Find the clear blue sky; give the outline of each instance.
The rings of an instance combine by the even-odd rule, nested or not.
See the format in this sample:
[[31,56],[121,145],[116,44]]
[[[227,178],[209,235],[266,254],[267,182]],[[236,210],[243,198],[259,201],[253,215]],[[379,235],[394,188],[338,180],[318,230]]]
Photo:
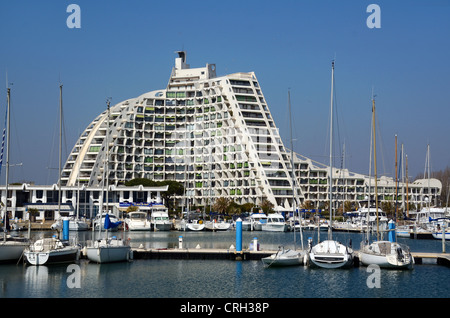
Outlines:
[[[2,1],[0,8],[0,124],[2,128],[6,101],[6,71],[12,90],[12,109],[11,164],[23,164],[11,168],[11,181],[33,180],[38,184],[56,183],[59,81],[63,83],[66,149],[69,153],[78,136],[95,117],[106,108],[106,97],[111,97],[114,104],[166,86],[178,50],[186,50],[190,67],[201,67],[208,63],[216,63],[218,75],[240,72],[255,71],[286,146],[289,146],[287,92],[290,87],[294,122],[295,150],[318,161],[328,163],[328,130],[331,60],[336,59],[335,71],[339,135],[334,144],[346,144],[346,167],[355,172],[367,174],[369,169],[369,155],[372,88],[376,96],[378,127],[378,173],[392,175],[394,167],[394,135],[398,135],[399,147],[402,142],[408,156],[409,176],[424,172],[427,143],[431,148],[432,170],[441,170],[450,164],[450,0],[394,1],[298,1],[231,0],[227,1],[105,1],[101,0],[41,1]],[[381,7],[381,29],[371,29],[366,26],[367,6],[373,2]],[[66,7],[73,2],[81,7],[81,29],[68,29]]]

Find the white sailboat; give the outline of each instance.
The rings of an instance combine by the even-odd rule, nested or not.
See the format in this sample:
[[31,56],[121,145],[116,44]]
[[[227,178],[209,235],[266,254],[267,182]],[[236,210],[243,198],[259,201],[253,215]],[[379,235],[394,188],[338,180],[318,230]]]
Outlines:
[[[70,263],[78,261],[80,256],[80,247],[75,244],[70,244],[69,242],[60,240],[54,236],[51,238],[43,238],[37,240],[27,248],[24,250],[24,255],[27,262],[32,265],[43,265],[63,263]],[[60,111],[59,158],[59,167],[58,186],[59,190],[58,207],[58,212],[60,211],[61,199],[61,150],[62,134],[61,130],[62,124],[61,118],[62,114],[62,85],[60,85]]]
[[43,238],[37,240],[27,248],[25,249],[24,253],[25,259],[28,264],[35,265],[44,265],[66,263],[72,263],[78,261],[80,256],[80,247],[64,242],[54,237],[50,238]]
[[[132,259],[132,250],[127,241],[115,237],[109,238],[108,235],[110,229],[117,229],[117,228],[121,222],[111,222],[109,214],[107,210],[103,219],[100,215],[99,222],[99,234],[101,230],[101,220],[104,219],[103,227],[106,231],[106,238],[101,238],[92,242],[85,249],[87,257],[90,261],[98,263],[110,263],[115,262],[128,261]],[[108,149],[106,153],[105,167],[103,170],[103,188],[105,185],[105,179],[106,181],[106,202],[108,202],[108,177],[105,178],[105,171],[108,170],[109,144],[109,123],[110,103],[108,98],[107,105],[108,114],[107,119],[107,131],[105,143]],[[103,190],[100,211],[103,209]]]
[[5,194],[5,203],[1,204],[4,208],[3,217],[3,238],[0,242],[0,263],[17,262],[21,258],[25,248],[29,245],[29,238],[23,238],[13,237],[6,233],[10,230],[9,227],[9,219],[7,211],[7,206],[9,175],[9,160],[10,138],[10,89],[11,88],[7,87],[7,120],[6,135],[7,139],[6,152],[6,176],[5,187],[6,185]]
[[264,258],[262,258],[262,262],[268,267],[273,266],[289,266],[302,265],[304,262],[305,254],[307,253],[300,251],[288,249],[285,249],[284,246],[280,246],[278,251],[276,253]]
[[197,221],[199,220],[194,220],[191,222],[189,222],[185,224],[187,230],[192,231],[203,231],[205,228],[205,224],[202,222]]
[[[363,243],[360,251],[359,252],[359,257],[362,264],[367,266],[372,265],[377,265],[382,268],[409,269],[414,265],[414,260],[407,246],[399,243],[395,242],[395,233],[390,232],[390,239],[387,241],[383,240],[379,240],[379,236],[378,205],[377,178],[377,168],[376,145],[375,122],[375,100],[372,98],[372,118],[373,132],[374,166],[375,192],[375,197],[377,233],[377,240],[372,243]],[[392,220],[389,224],[395,224]]]
[[120,239],[115,236],[108,238],[108,229],[116,227],[119,225],[116,223],[112,223],[109,218],[108,212],[105,217],[105,222],[104,226],[106,230],[106,238],[103,238],[93,241],[90,246],[86,246],[86,254],[88,259],[93,262],[98,263],[107,263],[127,261],[131,260],[133,256],[132,250],[127,241]]
[[[295,242],[296,238],[295,229],[295,197],[296,199],[295,190],[295,185],[294,162],[294,156],[292,140],[291,108],[290,97],[290,93],[288,90],[288,100],[290,120],[291,140],[291,158],[292,180],[292,198],[293,216],[293,220],[294,228],[293,226],[294,236],[294,250],[286,249],[281,245],[279,249],[276,253],[264,258],[262,258],[262,262],[268,267],[273,266],[292,266],[299,265],[307,263],[307,254],[303,247],[303,236],[301,226],[299,228],[301,240],[302,250],[296,250]],[[266,224],[274,223],[269,221],[270,213],[266,223],[262,224],[263,231]],[[287,225],[284,221],[284,219],[281,214],[281,220],[287,228]],[[277,226],[277,228],[282,228],[281,226]],[[301,220],[299,220],[299,224],[301,224]],[[282,229],[285,231],[285,228]]]
[[333,199],[332,192],[333,185],[332,170],[332,161],[333,127],[333,105],[334,65],[334,61],[332,61],[331,95],[330,127],[330,155],[329,178],[329,200],[330,198],[329,208],[330,212],[328,234],[328,239],[313,246],[310,246],[309,255],[309,259],[310,265],[325,268],[345,268],[350,267],[353,263],[353,251],[346,246],[332,239],[332,203]]

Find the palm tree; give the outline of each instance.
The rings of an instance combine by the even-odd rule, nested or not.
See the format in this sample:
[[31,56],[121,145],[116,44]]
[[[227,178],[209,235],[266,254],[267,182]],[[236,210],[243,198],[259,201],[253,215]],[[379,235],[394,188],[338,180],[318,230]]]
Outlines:
[[267,214],[268,213],[273,212],[274,205],[268,200],[264,200],[261,204],[261,208],[263,211],[263,212]]
[[223,197],[220,197],[216,199],[215,202],[212,207],[213,209],[214,210],[220,213],[224,214],[227,210],[231,202],[231,200],[227,198]]

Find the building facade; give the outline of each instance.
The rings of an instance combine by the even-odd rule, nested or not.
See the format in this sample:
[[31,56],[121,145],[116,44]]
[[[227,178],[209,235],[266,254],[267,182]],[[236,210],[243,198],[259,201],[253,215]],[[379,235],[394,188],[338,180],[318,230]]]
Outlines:
[[[191,68],[186,62],[186,52],[178,52],[166,89],[152,91],[105,108],[104,112],[94,119],[82,134],[68,157],[62,172],[61,184],[71,187],[79,183],[89,187],[99,187],[107,179],[109,185],[121,185],[130,179],[145,178],[156,181],[169,180],[178,181],[185,186],[185,194],[177,198],[177,204],[185,209],[191,206],[206,206],[214,203],[215,198],[227,197],[239,204],[248,203],[259,205],[265,200],[269,200],[277,209],[291,210],[293,205],[299,206],[306,201],[311,201],[315,207],[322,207],[328,200],[328,167],[294,153],[294,170],[291,166],[291,151],[285,148],[256,76],[254,72],[236,73],[217,77],[214,63],[200,68]],[[333,178],[338,195],[354,201],[362,199],[368,194],[370,177],[333,169]],[[436,183],[431,190],[420,183],[410,185],[409,194],[422,200],[427,190],[436,198],[439,194],[441,186]],[[379,194],[384,201],[393,197],[391,180],[382,177]]]
[[[34,209],[37,213],[35,221],[50,221],[58,219],[59,217],[74,216],[78,215],[85,218],[90,219],[94,218],[100,209],[107,210],[119,217],[119,209],[125,204],[130,204],[144,206],[164,203],[160,194],[168,190],[168,186],[156,187],[133,186],[129,187],[109,185],[108,192],[101,187],[89,187],[85,185],[79,186],[62,186],[60,192],[57,184],[43,186],[39,185],[23,184],[8,185],[8,189],[4,186],[0,186],[1,202],[7,202],[7,208],[8,214],[11,219],[22,220],[28,220],[30,217],[30,209]],[[8,190],[7,201],[5,195]],[[2,216],[3,218],[4,209],[2,209]],[[61,193],[61,200],[58,199]]]

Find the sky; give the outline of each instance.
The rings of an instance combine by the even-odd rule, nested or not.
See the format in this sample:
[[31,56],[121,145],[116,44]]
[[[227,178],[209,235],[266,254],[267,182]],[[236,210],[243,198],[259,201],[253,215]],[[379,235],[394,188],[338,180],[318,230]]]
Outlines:
[[[376,100],[378,175],[393,176],[395,169],[395,134],[408,159],[408,177],[413,178],[425,170],[427,145],[430,145],[430,163],[432,172],[450,167],[450,0],[384,1],[373,0],[309,1],[230,0],[226,1],[150,1],[138,0],[116,1],[93,0],[48,1],[0,0],[0,127],[2,127],[6,106],[6,86],[11,88],[11,117],[10,182],[34,182],[40,185],[56,183],[58,166],[59,84],[63,85],[64,142],[63,161],[67,158],[78,137],[94,118],[106,109],[106,99],[111,96],[112,105],[147,92],[166,88],[177,51],[185,49],[190,67],[204,67],[207,63],[216,64],[218,76],[239,72],[255,72],[269,107],[286,147],[290,147],[288,89],[291,97],[294,151],[327,165],[329,154],[328,148],[331,81],[331,61],[335,60],[334,83],[334,138],[336,166],[340,166],[341,151],[345,143],[345,168],[364,175],[369,173],[371,135],[372,97]],[[74,10],[66,10],[71,3],[79,6],[79,19],[73,19]],[[72,22],[80,21],[79,28],[69,28],[68,19]],[[378,5],[379,11],[367,10],[370,4]],[[2,168],[0,183],[5,184],[5,174]],[[374,28],[368,21],[381,23]]]

